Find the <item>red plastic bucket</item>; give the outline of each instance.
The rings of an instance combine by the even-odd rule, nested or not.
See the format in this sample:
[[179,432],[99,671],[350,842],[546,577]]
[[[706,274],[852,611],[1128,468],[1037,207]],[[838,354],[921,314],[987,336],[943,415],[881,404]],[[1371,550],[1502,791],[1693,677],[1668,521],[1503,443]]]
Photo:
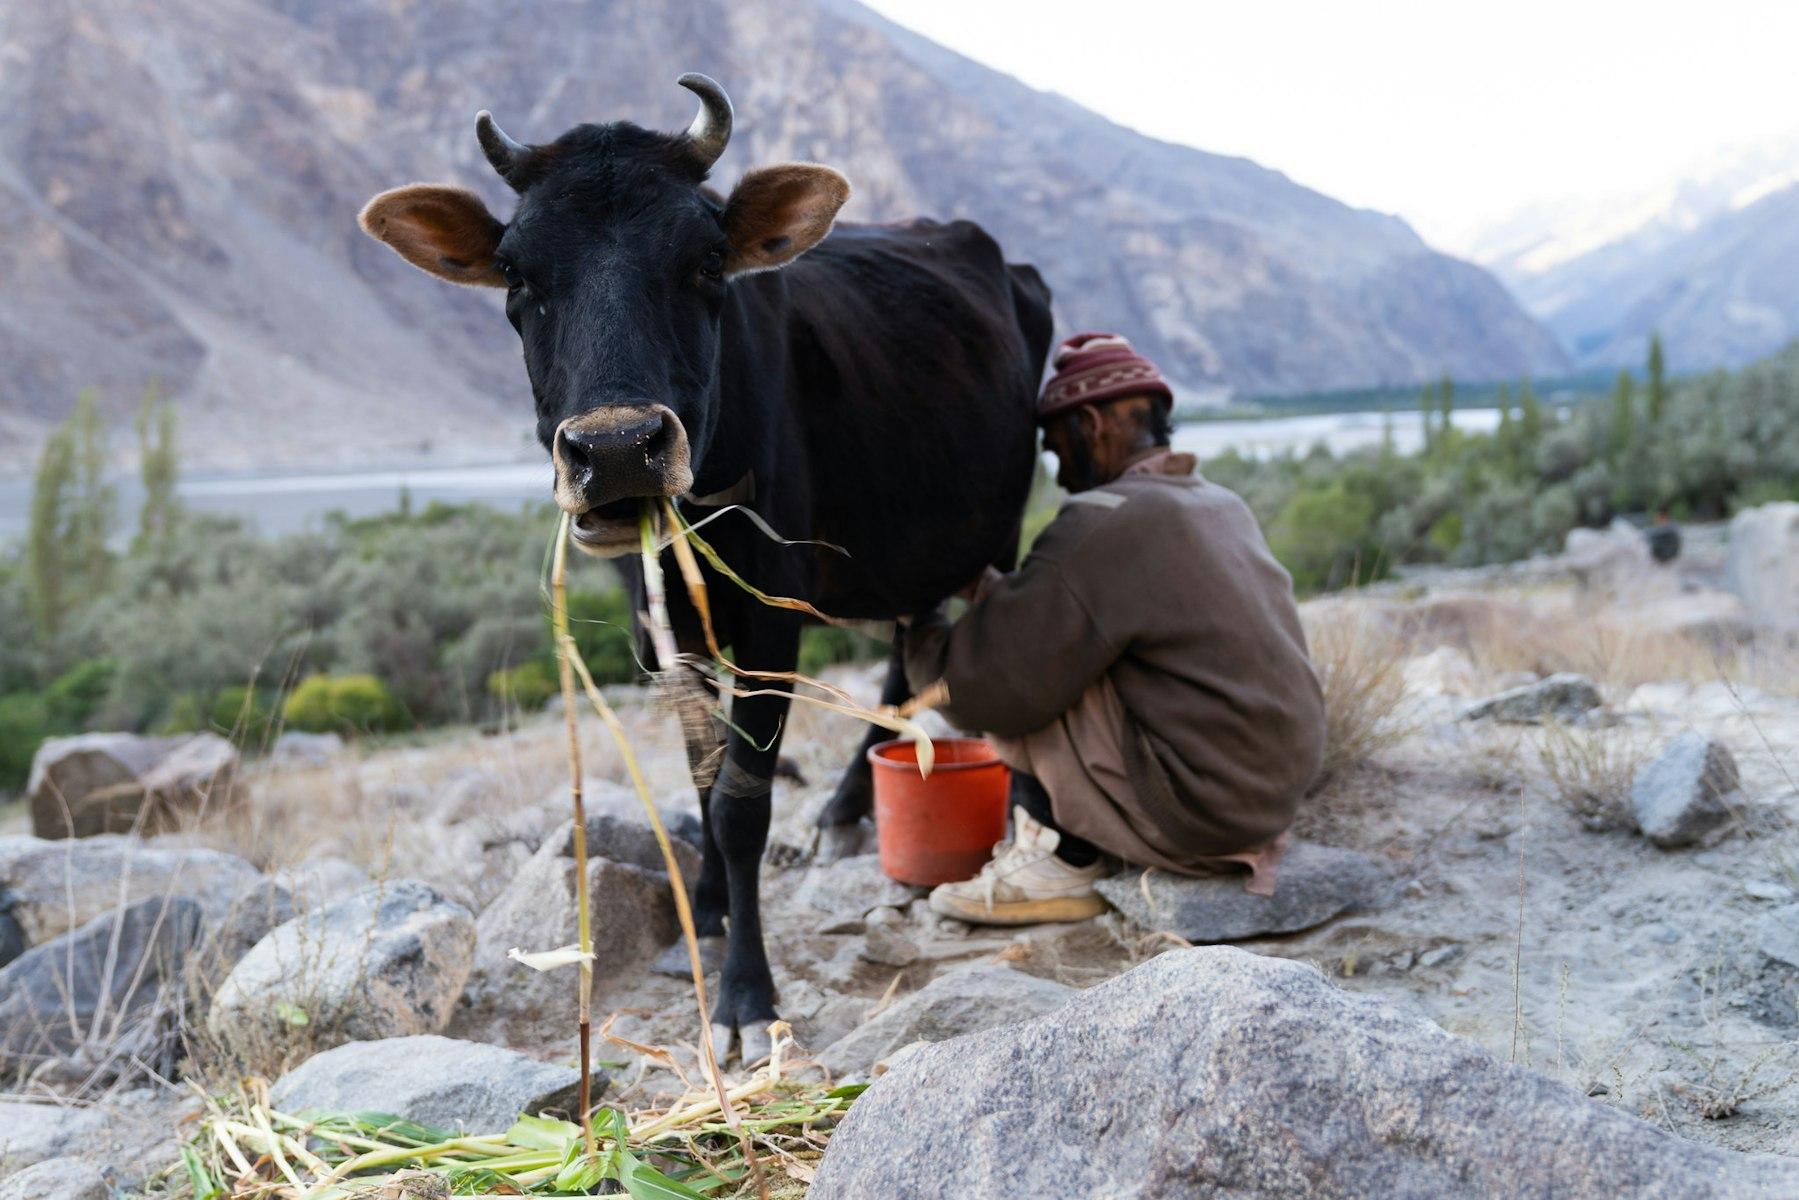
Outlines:
[[1010,772],[984,738],[934,738],[935,763],[929,778],[920,778],[915,743],[898,739],[877,744],[868,751],[873,777],[875,814],[880,862],[885,875],[903,883],[924,886],[971,879],[990,858],[993,845],[1005,837]]

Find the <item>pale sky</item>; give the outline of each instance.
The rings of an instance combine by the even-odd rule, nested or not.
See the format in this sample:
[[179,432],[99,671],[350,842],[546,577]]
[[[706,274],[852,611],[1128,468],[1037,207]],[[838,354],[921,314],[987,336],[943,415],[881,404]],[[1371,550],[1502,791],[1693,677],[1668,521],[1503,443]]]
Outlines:
[[1799,131],[1799,1],[1715,0],[1707,3],[1511,0],[1503,4],[1457,0],[1240,0],[1083,0],[864,0],[888,17],[1040,89],[1059,92],[1123,124],[1161,138],[1249,158],[1354,205],[1399,213],[1436,244],[1455,251],[1475,229],[1536,201],[1635,193],[1683,174],[1687,166],[1734,145],[1750,145]]

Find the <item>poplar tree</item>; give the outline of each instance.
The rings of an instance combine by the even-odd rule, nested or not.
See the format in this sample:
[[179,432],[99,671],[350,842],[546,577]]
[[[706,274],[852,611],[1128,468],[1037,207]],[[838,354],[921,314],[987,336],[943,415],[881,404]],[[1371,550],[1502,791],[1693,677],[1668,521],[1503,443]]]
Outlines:
[[31,610],[37,627],[46,640],[53,639],[60,629],[65,605],[66,581],[64,538],[74,472],[74,449],[69,430],[65,426],[52,432],[41,451],[33,489],[27,547],[29,598]]
[[1665,362],[1662,342],[1658,332],[1651,335],[1647,365],[1648,380],[1647,407],[1647,421],[1652,427],[1659,424],[1666,407],[1667,391],[1665,376]]
[[1625,453],[1631,442],[1634,431],[1634,381],[1628,370],[1620,370],[1613,390],[1610,429],[1608,444],[1610,456],[1614,461]]
[[176,413],[172,403],[161,399],[154,385],[146,389],[136,420],[143,499],[139,514],[138,544],[141,549],[165,546],[172,534],[178,513],[176,490],[178,475],[178,454],[175,444]]
[[1525,377],[1521,382],[1519,404],[1519,422],[1521,439],[1528,449],[1534,449],[1543,431],[1543,413],[1529,377]]

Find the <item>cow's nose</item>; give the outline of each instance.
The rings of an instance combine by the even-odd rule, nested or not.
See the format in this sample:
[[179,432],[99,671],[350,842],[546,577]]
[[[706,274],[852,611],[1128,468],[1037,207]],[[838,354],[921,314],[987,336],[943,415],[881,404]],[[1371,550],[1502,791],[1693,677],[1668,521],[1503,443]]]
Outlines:
[[660,409],[652,409],[637,419],[621,425],[598,428],[580,428],[565,424],[558,433],[562,458],[571,470],[580,473],[597,473],[603,470],[625,468],[634,459],[648,464],[667,452],[669,439],[666,421]]
[[661,404],[601,409],[563,422],[555,437],[560,488],[586,507],[598,507],[625,498],[670,495],[685,489],[691,481],[685,440],[678,420]]

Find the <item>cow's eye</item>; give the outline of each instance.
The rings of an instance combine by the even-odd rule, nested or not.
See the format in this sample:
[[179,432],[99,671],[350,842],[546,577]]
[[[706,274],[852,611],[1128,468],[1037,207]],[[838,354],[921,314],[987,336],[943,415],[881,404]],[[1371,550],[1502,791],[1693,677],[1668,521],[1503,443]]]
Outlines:
[[710,252],[702,259],[700,267],[701,274],[710,279],[716,280],[722,276],[724,261],[722,252],[715,250]]
[[522,276],[512,263],[503,259],[497,260],[498,268],[509,290],[515,290],[523,288],[525,284]]

